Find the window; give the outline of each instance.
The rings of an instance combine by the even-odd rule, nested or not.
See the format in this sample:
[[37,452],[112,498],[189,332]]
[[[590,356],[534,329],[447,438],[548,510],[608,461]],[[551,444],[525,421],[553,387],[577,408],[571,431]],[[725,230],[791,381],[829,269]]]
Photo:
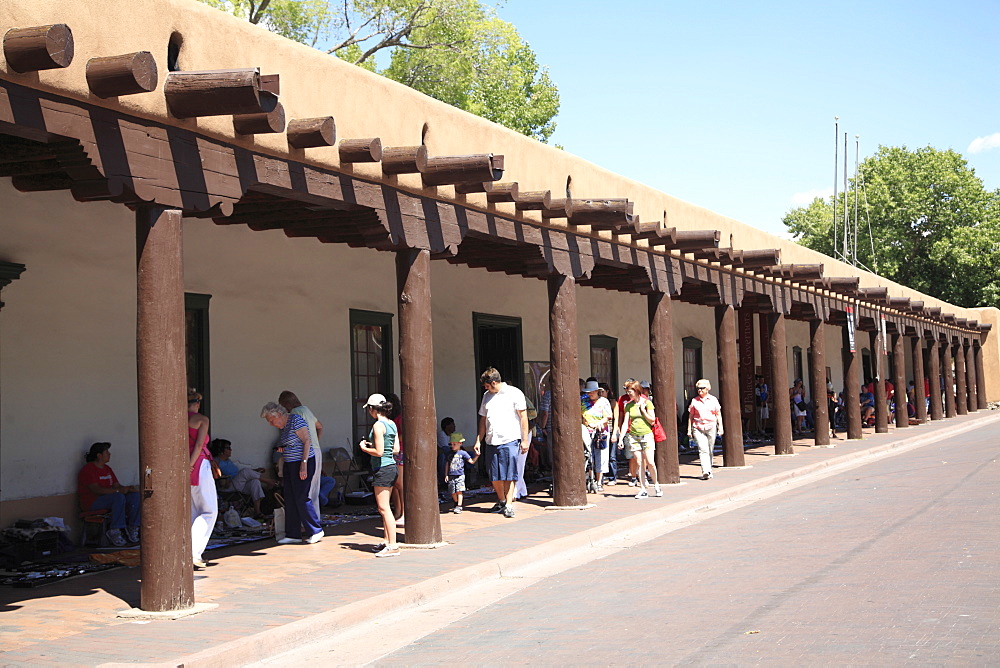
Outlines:
[[210,378],[209,303],[212,295],[192,293],[185,293],[185,356],[187,387],[197,389],[203,396],[200,413],[210,417],[211,409]]
[[792,351],[793,380],[801,380],[805,383],[806,380],[803,373],[803,361],[802,348],[798,346],[793,346]]
[[392,392],[392,353],[393,349],[392,330],[392,314],[350,309],[351,342],[351,368],[353,411],[353,437],[352,442],[356,443],[368,433],[370,421],[364,407],[367,398],[374,393],[388,394]]
[[682,339],[683,345],[683,384],[685,396],[685,404],[691,400],[695,395],[695,386],[697,381],[703,377],[702,368],[702,341],[693,337],[686,337]]
[[590,375],[596,377],[600,383],[606,383],[611,387],[613,392],[618,387],[617,366],[617,338],[600,335],[591,335],[590,340]]

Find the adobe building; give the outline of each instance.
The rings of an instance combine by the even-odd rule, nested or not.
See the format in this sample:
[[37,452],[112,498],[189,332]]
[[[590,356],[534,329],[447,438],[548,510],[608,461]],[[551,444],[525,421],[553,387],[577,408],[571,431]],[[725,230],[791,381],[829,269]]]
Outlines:
[[[552,388],[557,505],[584,504],[577,379],[594,375],[618,389],[625,377],[649,378],[660,407],[676,397],[676,411],[660,411],[670,439],[698,377],[709,377],[723,401],[726,424],[725,465],[743,465],[742,424],[752,416],[754,372],[765,373],[777,398],[799,376],[811,397],[824,397],[827,381],[854,398],[864,378],[891,376],[898,387],[927,376],[932,389],[929,416],[918,401],[918,420],[941,419],[1000,400],[998,309],[961,309],[663,193],[420,94],[403,86],[190,0],[0,1],[0,299],[0,527],[20,517],[77,517],[76,476],[90,443],[110,440],[117,476],[143,489],[143,553],[143,581],[184,582],[179,599],[143,590],[144,609],[190,605],[190,564],[180,540],[187,532],[185,387],[202,391],[213,437],[230,438],[244,462],[269,463],[275,434],[258,413],[284,389],[294,390],[325,424],[322,448],[351,447],[368,428],[361,406],[371,392],[399,392],[404,403],[408,541],[440,542],[435,477],[437,420],[450,414],[465,433],[475,433],[480,371],[491,365],[537,400],[543,376]],[[776,454],[792,451],[789,406],[776,400],[772,411]],[[678,482],[676,447],[656,450],[662,483]],[[858,402],[849,402],[848,437],[861,438]],[[819,400],[816,421],[829,419]]]

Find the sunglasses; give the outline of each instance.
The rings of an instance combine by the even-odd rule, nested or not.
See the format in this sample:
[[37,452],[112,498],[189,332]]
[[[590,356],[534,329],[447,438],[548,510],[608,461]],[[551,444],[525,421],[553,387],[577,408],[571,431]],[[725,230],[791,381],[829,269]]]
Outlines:
[[699,390],[707,390],[710,388],[703,386],[697,386],[696,389]]

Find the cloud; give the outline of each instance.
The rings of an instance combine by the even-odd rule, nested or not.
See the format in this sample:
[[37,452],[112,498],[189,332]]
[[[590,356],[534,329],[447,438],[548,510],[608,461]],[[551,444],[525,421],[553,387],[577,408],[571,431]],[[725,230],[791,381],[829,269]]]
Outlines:
[[817,197],[827,199],[832,196],[832,188],[826,188],[824,189],[815,189],[803,192],[796,193],[792,195],[790,205],[795,207],[799,207],[808,205]]
[[995,133],[990,135],[982,137],[978,137],[971,142],[966,151],[973,154],[983,152],[988,150],[1000,148],[1000,133]]

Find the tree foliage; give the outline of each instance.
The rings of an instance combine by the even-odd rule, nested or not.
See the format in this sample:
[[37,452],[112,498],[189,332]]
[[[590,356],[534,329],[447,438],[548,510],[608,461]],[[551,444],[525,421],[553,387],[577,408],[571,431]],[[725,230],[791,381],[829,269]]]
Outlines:
[[201,0],[289,38],[322,49],[339,58],[394,79],[428,95],[545,142],[556,128],[553,120],[559,110],[559,94],[546,69],[538,64],[535,53],[521,38],[513,25],[498,18],[493,10],[478,0]]
[[[880,147],[876,154],[862,162],[859,171],[859,227],[858,258],[861,263],[891,280],[964,307],[1000,306],[1000,191],[988,191],[961,155],[952,150],[941,151],[931,147],[909,150],[905,147]],[[798,243],[835,257],[832,202],[817,198],[808,206],[790,210],[782,220]],[[838,219],[845,203],[853,213],[854,195],[841,193],[838,199]],[[868,241],[866,220],[870,222],[872,242]]]

